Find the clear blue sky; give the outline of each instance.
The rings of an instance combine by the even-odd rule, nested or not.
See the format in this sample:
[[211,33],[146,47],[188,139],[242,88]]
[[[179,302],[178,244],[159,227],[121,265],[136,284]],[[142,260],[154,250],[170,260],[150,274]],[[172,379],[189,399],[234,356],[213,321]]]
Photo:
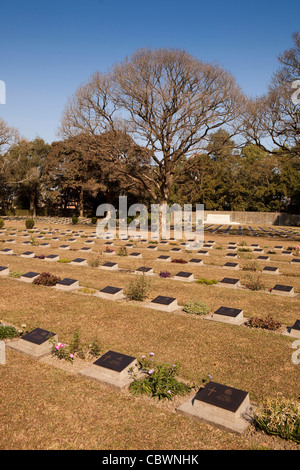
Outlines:
[[203,61],[218,63],[234,75],[238,83],[247,95],[252,96],[263,94],[273,73],[278,67],[278,55],[292,45],[292,33],[300,30],[300,0],[273,1],[265,0],[238,1],[166,0],[154,0],[147,2],[140,0],[51,0],[0,0],[0,79],[6,83],[6,105],[0,104],[0,115],[9,125],[15,126],[27,140],[39,136],[49,143],[57,139],[57,130],[66,101],[81,83],[85,82],[95,70],[105,71],[141,47],[159,48],[164,47],[183,49]]

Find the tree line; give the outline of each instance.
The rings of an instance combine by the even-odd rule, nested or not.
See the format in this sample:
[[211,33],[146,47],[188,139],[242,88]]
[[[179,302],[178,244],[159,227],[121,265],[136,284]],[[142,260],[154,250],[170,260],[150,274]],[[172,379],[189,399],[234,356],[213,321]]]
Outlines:
[[293,46],[279,56],[279,69],[274,73],[265,96],[253,98],[246,97],[232,76],[218,65],[201,62],[184,51],[167,49],[139,50],[105,74],[98,72],[92,75],[85,84],[81,85],[67,102],[61,119],[58,140],[49,144],[41,138],[29,141],[19,136],[18,131],[0,119],[0,210],[4,212],[16,208],[29,208],[35,216],[37,212],[61,215],[71,210],[79,215],[95,215],[96,207],[103,202],[116,204],[119,195],[127,195],[130,202],[155,203],[203,203],[208,210],[285,211],[300,213],[300,158],[299,125],[300,107],[298,100],[292,99],[293,88],[300,78],[300,34],[293,33]]

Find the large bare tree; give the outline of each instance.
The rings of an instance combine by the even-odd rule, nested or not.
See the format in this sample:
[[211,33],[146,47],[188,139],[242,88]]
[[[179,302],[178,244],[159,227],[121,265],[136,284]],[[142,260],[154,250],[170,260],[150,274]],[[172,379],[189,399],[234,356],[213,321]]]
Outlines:
[[267,91],[263,96],[249,101],[244,123],[245,127],[245,134],[250,141],[258,145],[264,150],[273,153],[277,153],[280,149],[286,156],[299,158],[300,150],[300,134],[299,130],[300,120],[300,105],[299,101],[293,99],[293,94],[297,93],[293,86],[298,86],[298,94],[300,97],[300,37],[299,33],[293,34],[294,43],[294,47],[284,52],[279,56],[280,68],[273,76]]
[[240,123],[239,118],[244,105],[244,97],[232,76],[218,65],[204,63],[183,51],[166,49],[150,50],[141,49],[121,63],[116,65],[108,74],[94,73],[85,85],[81,85],[66,105],[62,118],[60,131],[64,138],[84,132],[94,135],[109,131],[111,136],[120,131],[128,134],[133,138],[132,157],[138,152],[143,154],[144,164],[138,171],[134,171],[134,165],[120,165],[120,172],[124,171],[146,191],[155,203],[168,203],[172,186],[176,178],[176,169],[184,157],[188,157],[205,146],[210,133],[222,127],[230,129],[231,135],[235,135]]

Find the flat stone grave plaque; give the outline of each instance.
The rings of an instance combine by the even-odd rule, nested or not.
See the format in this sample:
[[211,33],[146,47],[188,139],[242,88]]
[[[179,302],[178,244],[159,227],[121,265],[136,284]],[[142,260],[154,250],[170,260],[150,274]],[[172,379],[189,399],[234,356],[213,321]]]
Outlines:
[[68,250],[70,249],[70,246],[68,245],[61,245],[60,247],[59,245],[59,249]]
[[39,235],[35,237],[40,240],[40,239],[44,239],[45,237],[43,235]]
[[103,244],[106,246],[112,246],[115,244],[112,242],[108,241]]
[[140,274],[149,275],[153,274],[153,268],[147,267],[142,267],[138,268],[135,272],[136,274]]
[[137,252],[132,252],[134,253],[131,253],[128,255],[136,258],[142,258],[142,254]]
[[59,241],[59,237],[52,237],[51,240],[55,241]]
[[240,281],[239,279],[224,277],[217,285],[222,286],[220,287],[224,287],[235,288],[240,287]]
[[201,259],[193,258],[189,260],[188,264],[193,264],[194,266],[194,264],[199,266],[201,265],[202,267],[203,263],[203,260]]
[[212,321],[213,320],[239,325],[244,324],[245,320],[243,316],[243,310],[229,307],[222,306],[214,312],[211,317]]
[[43,248],[50,247],[50,244],[48,243],[43,243],[38,246],[43,247],[45,247]]
[[181,271],[174,276],[174,280],[184,281],[186,282],[190,282],[194,281],[194,277],[193,273]]
[[250,246],[253,248],[259,248],[259,244],[251,244]]
[[295,264],[299,263],[297,264],[300,264],[300,258],[293,258],[291,261],[291,263]]
[[80,371],[79,374],[99,381],[104,383],[107,385],[118,388],[126,388],[134,380],[129,372],[131,368],[135,374],[139,374],[137,361],[135,357],[134,357],[110,350],[98,359],[90,366]]
[[236,246],[238,244],[235,242],[228,242],[228,245],[232,245]]
[[93,250],[91,248],[87,247],[83,247],[78,251],[85,252],[90,252]]
[[44,259],[47,261],[58,261],[59,259],[59,255],[53,254],[49,254],[51,255],[47,255]]
[[283,248],[283,246],[274,246],[274,249],[278,250],[282,250]]
[[271,293],[273,294],[289,296],[293,296],[294,294],[294,287],[292,286],[283,285],[279,284],[277,284],[272,288]]
[[106,287],[100,290],[96,295],[102,298],[109,300],[119,300],[124,298],[125,297],[123,291],[123,289],[121,288],[110,286],[106,286]]
[[13,254],[13,250],[9,248],[4,248],[6,249],[2,249],[0,252],[0,254],[4,254],[9,255]]
[[237,251],[237,247],[235,246],[229,246],[225,249],[233,251]]
[[262,271],[263,273],[270,274],[279,274],[279,269],[278,267],[266,266],[265,266]]
[[228,262],[224,264],[223,268],[228,269],[235,269],[235,270],[239,269],[239,267],[238,263],[237,263]]
[[35,254],[34,252],[26,251],[27,252],[23,252],[21,255],[21,257],[28,258],[32,258],[36,255]]
[[196,253],[206,256],[209,256],[209,252],[205,250],[200,250]]
[[[207,243],[210,244],[215,244],[215,241],[213,240],[208,240]],[[231,243],[231,242],[230,241],[230,243]]]
[[52,344],[48,341],[51,340],[57,341],[57,335],[50,331],[39,328],[35,328],[35,329],[28,333],[24,335],[16,341],[12,341],[7,344],[10,348],[14,349],[29,355],[36,357],[40,357],[50,353],[52,348]]
[[259,248],[255,248],[254,250],[253,248],[253,253],[260,253],[264,251],[263,249]]
[[155,245],[148,245],[147,248],[149,250],[154,250],[152,251],[156,250],[155,251],[159,248]]
[[166,262],[171,261],[171,257],[166,255],[162,255],[158,257],[156,261],[164,261]]
[[203,248],[209,249],[212,249],[214,247],[210,244],[205,244],[204,243]]
[[4,266],[0,266],[0,276],[4,276],[9,274],[9,268]]
[[14,243],[15,245],[16,241],[15,239],[9,239],[4,242],[6,243],[10,243],[10,244]]
[[233,258],[237,258],[238,257],[237,253],[228,253],[224,256],[226,257]]
[[87,265],[87,260],[83,258],[76,258],[72,260],[70,264],[75,265]]
[[300,321],[298,318],[298,321],[297,319],[292,327],[287,327],[286,331],[282,333],[283,335],[290,336],[294,338],[300,339]]
[[94,245],[95,241],[94,243],[94,240],[87,240],[84,242],[85,244]]
[[175,298],[164,296],[157,296],[156,298],[152,300],[149,304],[145,305],[149,308],[170,312],[178,309],[177,299]]
[[195,397],[180,406],[177,411],[186,415],[191,415],[219,428],[236,433],[241,434],[248,428],[252,419],[252,409],[248,392],[221,384],[211,381],[203,388],[198,391]]
[[291,251],[287,251],[285,250],[280,253],[283,255],[292,255],[292,252]]
[[55,288],[62,290],[68,291],[79,288],[79,281],[71,278],[64,278],[55,285]]
[[268,256],[258,256],[256,259],[259,261],[270,261],[270,257]]
[[128,248],[132,248],[134,245],[130,243],[124,245],[126,246],[124,247]]
[[29,241],[22,242],[22,245],[27,245],[25,246],[31,245],[31,242],[30,241]]
[[101,269],[112,270],[117,270],[118,268],[118,264],[116,263],[111,262],[107,262],[105,263],[101,266],[100,267]]
[[173,248],[169,251],[176,252],[182,252],[182,249],[180,248]]
[[39,275],[39,273],[35,272],[28,272],[24,274],[19,278],[22,281],[29,283],[32,283]]
[[168,244],[168,242],[164,240],[159,242],[161,244]]

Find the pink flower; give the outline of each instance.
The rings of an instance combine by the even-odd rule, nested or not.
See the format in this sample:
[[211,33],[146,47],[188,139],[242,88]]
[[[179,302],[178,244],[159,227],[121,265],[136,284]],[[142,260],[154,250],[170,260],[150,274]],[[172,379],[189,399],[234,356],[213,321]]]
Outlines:
[[74,355],[72,353],[68,356],[73,359],[74,357]]

